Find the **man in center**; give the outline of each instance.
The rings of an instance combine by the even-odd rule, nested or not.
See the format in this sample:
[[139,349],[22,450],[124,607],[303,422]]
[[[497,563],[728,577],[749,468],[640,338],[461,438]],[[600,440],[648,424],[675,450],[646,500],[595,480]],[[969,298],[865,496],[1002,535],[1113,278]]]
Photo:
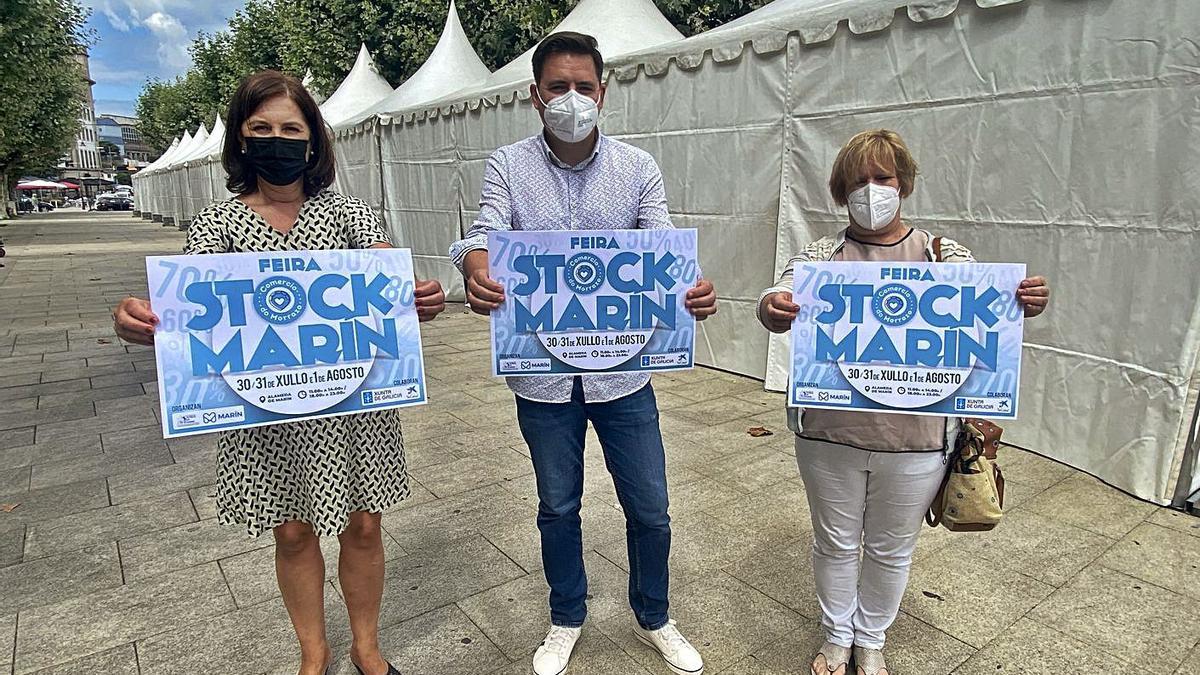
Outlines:
[[[626,519],[630,577],[629,598],[636,622],[633,629],[639,639],[660,654],[675,674],[699,675],[704,667],[698,651],[682,636],[668,614],[668,562],[671,539],[664,453],[654,393],[646,373],[620,373],[506,378],[516,397],[518,422],[534,463],[539,501],[538,516],[544,571],[550,590],[551,629],[534,656],[533,669],[537,675],[558,675],[564,673],[586,617],[587,580],[584,567],[580,513],[583,484],[585,431],[589,420],[595,428]],[[485,168],[479,215],[463,239],[451,245],[450,256],[465,277],[467,301],[475,312],[486,315],[505,301],[503,287],[488,275],[487,232],[501,230],[672,229],[660,170],[649,153],[601,134],[595,125],[604,102],[603,61],[593,36],[561,31],[545,38],[533,54],[532,102],[544,126],[540,134],[494,151]],[[716,295],[712,283],[702,278],[687,292],[686,307],[700,321],[715,312]]]

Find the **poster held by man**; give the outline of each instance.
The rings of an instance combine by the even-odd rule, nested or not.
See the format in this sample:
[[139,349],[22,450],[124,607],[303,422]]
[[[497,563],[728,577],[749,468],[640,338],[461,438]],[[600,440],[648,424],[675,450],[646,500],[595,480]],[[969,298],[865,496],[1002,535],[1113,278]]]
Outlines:
[[695,318],[686,310],[686,295],[699,278],[695,230],[686,229],[558,231],[554,230],[489,232],[488,237],[489,271],[512,300],[491,311],[493,375],[554,375],[611,372],[631,372],[692,369],[696,331]]

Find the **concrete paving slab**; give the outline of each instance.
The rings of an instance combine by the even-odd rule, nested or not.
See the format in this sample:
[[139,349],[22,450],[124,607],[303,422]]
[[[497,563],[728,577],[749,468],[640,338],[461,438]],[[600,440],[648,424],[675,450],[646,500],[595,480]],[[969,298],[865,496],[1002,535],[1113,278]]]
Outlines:
[[6,589],[0,597],[0,615],[19,612],[69,599],[80,595],[121,586],[124,582],[121,571],[120,556],[116,542],[106,542],[94,547],[72,551],[23,563],[0,568],[0,588]]
[[1083,571],[1069,583],[1048,597],[1029,613],[1029,618],[1129,663],[1137,664],[1156,663],[1169,673],[1187,657],[1200,634],[1200,602],[1159,587],[1137,578],[1097,565]]
[[106,650],[132,641],[170,632],[203,618],[231,611],[235,605],[217,566],[212,564],[168,574],[146,582],[126,585],[80,596],[55,604],[41,607],[21,613],[16,646],[16,673],[25,673],[68,662],[82,656]]
[[[0,522],[0,673],[295,673],[297,648],[274,576],[272,537],[250,538],[215,521],[216,436],[161,440],[153,350],[116,341],[108,310],[125,295],[145,293],[142,256],[178,252],[183,235],[176,229],[118,214],[61,213],[10,222],[4,231],[8,252],[0,281],[0,448],[0,503],[17,504]],[[925,528],[900,616],[889,633],[888,657],[898,673],[928,675],[1010,672],[1130,672],[1146,664],[1175,675],[1200,673],[1200,580],[1195,569],[1200,519],[1137,501],[1054,461],[1008,447],[1000,455],[1009,483],[1008,516],[994,533],[964,534]],[[528,673],[532,651],[547,630],[547,592],[542,572],[535,477],[515,417],[512,391],[488,372],[487,320],[455,306],[422,328],[432,404],[402,412],[412,496],[384,514],[386,588],[381,639],[387,656],[406,674]],[[811,565],[811,525],[780,395],[747,378],[701,368],[654,377],[667,458],[675,536],[672,558],[672,615],[705,655],[713,675],[778,675],[802,672],[821,640]],[[575,675],[643,675],[668,672],[660,659],[631,638],[624,517],[592,429],[585,455],[584,548],[591,584],[591,616],[569,671]],[[333,673],[352,675],[345,610],[335,580],[325,584],[331,641],[339,652]],[[325,538],[326,579],[336,580],[337,540]],[[756,425],[774,432],[757,438],[746,432]]]

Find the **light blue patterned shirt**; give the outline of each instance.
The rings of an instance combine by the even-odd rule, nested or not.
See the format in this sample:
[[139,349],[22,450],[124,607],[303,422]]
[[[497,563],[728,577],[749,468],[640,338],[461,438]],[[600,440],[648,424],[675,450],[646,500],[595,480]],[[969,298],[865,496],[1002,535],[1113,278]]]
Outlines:
[[[450,257],[461,272],[467,252],[486,248],[488,231],[511,230],[672,229],[661,173],[653,157],[647,152],[600,134],[592,155],[576,166],[567,166],[555,157],[541,133],[493,152],[484,171],[479,215],[463,238],[450,247]],[[650,382],[649,374],[642,373],[581,375],[586,402],[609,402],[635,392]],[[509,389],[522,398],[537,402],[564,403],[570,400],[574,375],[557,377],[507,376]]]

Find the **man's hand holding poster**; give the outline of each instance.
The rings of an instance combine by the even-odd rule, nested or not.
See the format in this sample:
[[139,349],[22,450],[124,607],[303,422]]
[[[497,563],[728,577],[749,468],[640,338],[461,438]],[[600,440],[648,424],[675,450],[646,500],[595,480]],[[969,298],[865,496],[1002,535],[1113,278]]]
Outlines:
[[684,369],[693,367],[695,320],[685,306],[685,296],[699,278],[695,230],[626,230],[604,231],[509,231],[488,233],[489,275],[505,288],[505,300],[491,315],[493,375],[553,375],[585,373]]
[[820,262],[796,264],[792,301],[800,307],[792,327],[792,364],[788,398],[790,406],[932,415],[1016,418],[1024,313],[1014,294],[1025,274],[1024,264]]
[[411,257],[407,249],[328,250],[147,257],[146,262],[153,310],[161,317],[155,339],[164,438],[425,403],[426,395]]

